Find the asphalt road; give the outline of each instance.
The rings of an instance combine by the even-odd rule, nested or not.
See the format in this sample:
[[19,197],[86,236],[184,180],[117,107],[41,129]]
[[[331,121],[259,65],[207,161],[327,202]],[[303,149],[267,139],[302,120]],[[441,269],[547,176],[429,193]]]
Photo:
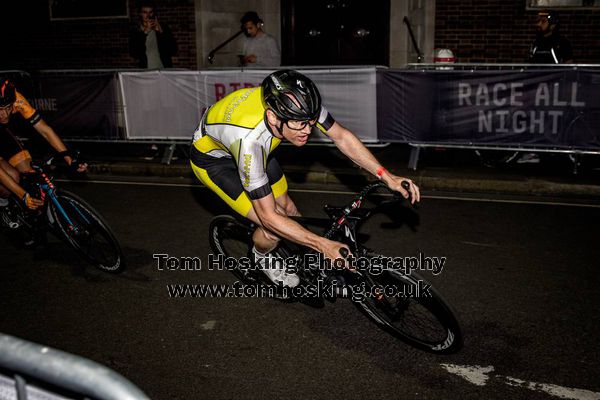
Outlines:
[[[224,210],[206,189],[181,186],[93,183],[58,183],[91,202],[109,222],[127,254],[128,271],[116,277],[87,266],[66,246],[53,238],[45,249],[30,252],[17,246],[3,229],[0,240],[2,258],[0,269],[0,331],[83,356],[115,369],[155,399],[335,398],[470,399],[507,399],[600,398],[599,358],[600,324],[600,284],[597,268],[600,251],[597,231],[600,224],[600,208],[558,205],[513,202],[425,198],[417,214],[409,209],[389,210],[372,218],[363,229],[371,236],[371,247],[391,255],[414,255],[420,253],[447,258],[443,272],[437,276],[426,274],[458,313],[465,336],[464,349],[456,355],[436,356],[414,349],[380,331],[348,301],[342,300],[319,309],[262,298],[168,298],[168,284],[233,283],[234,277],[226,271],[160,271],[153,254],[208,259],[208,226],[212,216]],[[297,188],[293,195],[304,215],[321,216],[321,203],[339,204],[351,198],[348,193],[333,193],[339,188]]]

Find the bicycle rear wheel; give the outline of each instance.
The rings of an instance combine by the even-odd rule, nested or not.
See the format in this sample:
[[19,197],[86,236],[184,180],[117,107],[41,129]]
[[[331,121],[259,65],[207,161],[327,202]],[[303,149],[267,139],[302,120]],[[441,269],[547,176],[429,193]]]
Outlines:
[[[273,289],[268,296],[281,301],[289,302],[297,300],[283,289],[280,285],[273,284],[266,275],[253,261],[254,256],[251,250],[253,245],[252,236],[255,228],[248,222],[242,221],[228,215],[220,215],[212,219],[209,229],[209,239],[213,252],[229,258],[227,265],[233,265],[228,270],[241,282],[247,285],[259,285],[263,287],[269,287]],[[271,252],[278,258],[285,259],[292,257],[294,253],[285,243],[280,243],[278,247]],[[304,303],[315,307],[322,303],[322,299],[300,299]],[[244,263],[240,262],[245,259]]]
[[114,273],[122,272],[126,266],[120,245],[109,227],[96,210],[76,195],[67,191],[61,191],[56,194],[60,207],[53,202],[49,202],[47,213],[49,224],[57,233],[59,237],[63,239],[69,244],[86,260],[103,271]]
[[458,321],[449,305],[437,291],[426,281],[415,272],[405,275],[397,271],[387,270],[378,275],[370,275],[374,282],[365,286],[364,298],[358,300],[353,298],[354,304],[379,326],[386,331],[405,342],[417,348],[439,354],[455,353],[462,347],[463,337]]
[[220,215],[212,219],[209,229],[209,239],[212,250],[216,255],[220,254],[231,259],[237,265],[230,270],[240,281],[251,284],[261,282],[260,271],[256,271],[240,268],[239,261],[245,258],[250,259],[252,246],[253,245],[252,238],[253,231],[249,224],[240,221],[229,215]]

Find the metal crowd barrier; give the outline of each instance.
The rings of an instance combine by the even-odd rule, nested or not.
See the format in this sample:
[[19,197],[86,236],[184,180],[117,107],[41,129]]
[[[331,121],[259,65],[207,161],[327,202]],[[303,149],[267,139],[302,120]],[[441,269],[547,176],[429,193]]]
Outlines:
[[62,400],[86,397],[90,399],[105,400],[146,400],[150,399],[139,388],[121,375],[110,369],[91,360],[4,334],[0,334],[0,400]]
[[446,70],[450,69],[465,70],[520,70],[524,71],[528,69],[545,69],[562,68],[571,69],[592,68],[590,69],[600,68],[600,64],[538,64],[516,63],[506,63],[502,64],[494,63],[409,63],[406,68],[412,70]]
[[[259,70],[243,69],[221,69],[194,71],[173,69],[165,70],[165,74],[168,78],[160,82],[160,88],[143,76],[139,83],[142,93],[164,92],[164,88],[171,88],[171,98],[174,92],[187,99],[186,112],[182,113],[170,100],[164,102],[165,111],[157,112],[163,106],[149,103],[153,96],[133,96],[136,101],[148,103],[143,107],[151,110],[149,117],[154,118],[158,115],[157,123],[151,123],[148,127],[155,128],[161,120],[163,112],[165,118],[178,118],[174,129],[169,129],[163,134],[164,129],[156,134],[147,134],[146,129],[137,129],[128,133],[127,107],[133,107],[124,100],[123,80],[120,76],[138,73],[146,74],[153,71],[129,69],[105,69],[101,70],[46,70],[39,73],[57,77],[75,75],[80,76],[91,76],[103,73],[114,73],[114,94],[105,97],[104,105],[111,101],[108,112],[105,107],[102,111],[105,115],[110,114],[109,121],[102,125],[102,121],[95,121],[98,126],[112,126],[108,135],[89,135],[77,136],[68,132],[62,138],[67,142],[89,142],[143,144],[155,144],[164,148],[163,163],[169,163],[177,146],[188,144],[187,131],[192,131],[189,115],[192,115],[190,110],[198,108],[198,104],[214,102],[215,93],[206,90],[206,80],[224,73],[223,86],[230,90],[227,76],[236,70],[245,77],[245,81],[232,74],[233,80],[237,79],[240,83],[257,81],[256,75]],[[335,79],[323,90],[328,93],[334,92],[335,103],[334,114],[344,124],[344,118],[351,118],[363,124],[356,127],[349,127],[358,133],[367,135],[363,140],[371,146],[384,146],[392,142],[406,143],[412,147],[409,167],[416,169],[421,148],[436,147],[467,149],[481,149],[511,151],[528,151],[578,154],[600,154],[600,150],[593,148],[567,149],[563,147],[540,146],[524,143],[514,143],[510,145],[494,144],[439,141],[414,141],[387,137],[375,127],[378,120],[400,118],[396,115],[380,117],[380,104],[375,105],[375,100],[364,100],[364,94],[361,90],[361,103],[348,111],[347,99],[353,97],[339,91],[344,87],[344,83],[338,84]],[[600,64],[535,64],[513,63],[504,64],[486,63],[456,63],[452,64],[434,63],[413,63],[406,66],[405,71],[432,73],[454,70],[466,72],[487,71],[499,71],[526,72],[530,70],[600,70]],[[203,84],[194,86],[184,82],[178,75],[202,74]],[[377,93],[381,88],[379,79],[368,78],[363,82],[370,91]],[[24,82],[31,78],[27,72],[19,71],[5,71],[0,74],[10,73]],[[376,114],[375,123],[364,124],[364,119],[356,116]],[[69,120],[62,117],[56,123],[67,124],[64,128],[68,128]],[[325,72],[336,71],[335,67],[318,67]],[[27,89],[34,91],[39,85],[32,81]],[[378,73],[387,74],[387,70],[379,67],[359,67],[363,68],[378,68]],[[61,90],[46,90],[56,97]],[[137,122],[142,123],[149,124],[142,118],[138,118]],[[201,100],[196,99],[189,101],[192,95],[197,96]],[[93,115],[96,109],[92,109],[87,115]],[[63,127],[59,125],[56,129],[61,133]],[[45,98],[35,100],[44,103]],[[311,68],[306,68],[307,73],[311,73]],[[75,116],[74,122],[81,123]],[[328,145],[326,141],[318,145]],[[179,91],[184,88],[182,96]],[[184,126],[186,135],[182,134]],[[199,116],[202,110],[197,110]]]

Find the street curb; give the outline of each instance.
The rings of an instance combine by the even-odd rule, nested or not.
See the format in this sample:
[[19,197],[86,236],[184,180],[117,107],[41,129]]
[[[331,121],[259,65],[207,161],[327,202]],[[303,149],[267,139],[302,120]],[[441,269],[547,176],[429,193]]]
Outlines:
[[[600,185],[557,182],[536,178],[526,178],[518,176],[508,176],[496,177],[492,176],[488,179],[470,176],[461,176],[459,170],[455,176],[446,172],[445,176],[436,176],[436,171],[391,171],[404,176],[409,176],[425,191],[456,192],[510,194],[522,195],[591,198],[600,199]],[[90,164],[89,173],[97,175],[163,177],[194,178],[191,168],[186,164],[167,165],[156,163],[99,162]],[[293,165],[286,165],[282,163],[287,179],[293,183],[334,184],[341,184],[359,186],[375,179],[361,168],[346,168],[330,170],[308,170],[304,167]]]

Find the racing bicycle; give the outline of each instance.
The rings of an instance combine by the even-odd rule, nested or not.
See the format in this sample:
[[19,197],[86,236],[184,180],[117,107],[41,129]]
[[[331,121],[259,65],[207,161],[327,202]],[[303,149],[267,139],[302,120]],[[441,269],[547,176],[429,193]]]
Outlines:
[[[360,310],[380,328],[410,345],[423,350],[439,354],[455,353],[462,347],[463,337],[458,320],[450,306],[434,287],[416,272],[389,268],[379,272],[369,268],[327,268],[321,263],[315,263],[315,252],[311,249],[297,245],[282,239],[273,253],[281,259],[290,260],[300,278],[299,290],[294,287],[290,299],[290,288],[277,286],[280,299],[293,300],[294,293],[312,293],[332,302],[339,297],[349,298]],[[330,239],[340,241],[348,246],[354,259],[375,261],[383,258],[364,245],[364,235],[358,234],[360,225],[368,219],[376,208],[361,208],[369,194],[383,188],[391,192],[383,182],[375,182],[364,187],[349,204],[343,207],[325,206],[325,211],[330,218],[313,218],[299,217],[295,219],[301,223],[325,227],[324,236]],[[212,249],[216,254],[235,260],[252,260],[252,235],[257,226],[248,220],[226,215],[213,217],[209,230],[209,238]],[[256,265],[249,268],[246,262],[238,262],[230,271],[244,284],[263,284],[275,286]],[[332,287],[326,282],[332,283],[336,290],[300,290],[303,287]],[[415,295],[417,287],[428,288],[419,295]],[[393,202],[402,200],[396,192]]]
[[15,196],[11,196],[3,218],[10,228],[23,230],[30,243],[42,244],[47,240],[46,234],[48,230],[71,247],[85,260],[101,270],[112,273],[118,273],[123,271],[125,267],[124,257],[120,245],[106,222],[94,208],[78,196],[68,191],[56,187],[53,179],[44,170],[53,167],[55,158],[50,158],[44,163],[45,167],[32,162],[33,172],[21,175],[21,185],[32,195],[45,203],[37,210],[33,211],[27,208],[25,204]]

